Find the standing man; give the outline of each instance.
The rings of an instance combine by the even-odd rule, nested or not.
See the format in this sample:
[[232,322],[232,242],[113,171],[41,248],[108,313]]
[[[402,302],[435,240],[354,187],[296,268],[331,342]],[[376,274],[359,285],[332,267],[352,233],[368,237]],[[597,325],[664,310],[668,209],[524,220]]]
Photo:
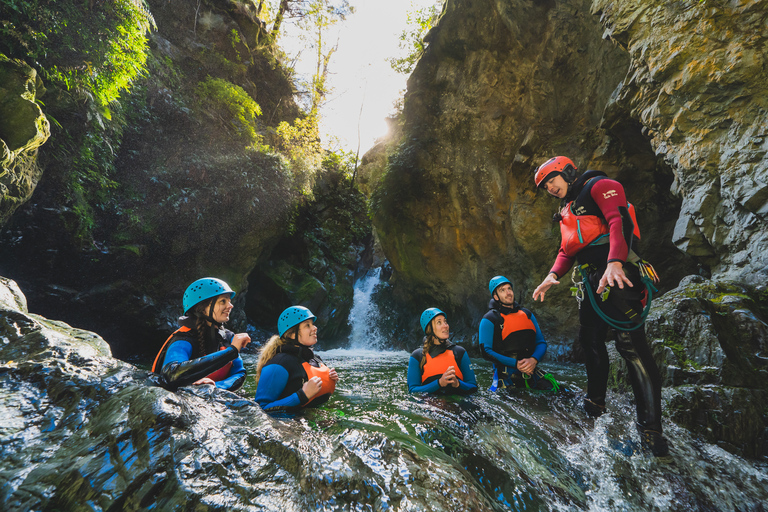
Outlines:
[[532,312],[515,302],[512,283],[505,276],[496,276],[489,281],[489,289],[492,298],[489,303],[489,310],[482,318],[479,327],[479,344],[484,358],[490,360],[494,367],[493,385],[489,388],[493,391],[506,387],[518,387],[542,390],[558,390],[559,386],[551,376],[538,367],[538,363],[547,351],[547,344]]
[[560,156],[549,159],[535,171],[535,184],[561,200],[562,209],[555,217],[560,223],[562,241],[556,260],[550,272],[533,293],[533,298],[543,301],[546,292],[566,274],[576,261],[589,275],[583,285],[594,290],[595,309],[591,298],[580,303],[579,317],[580,321],[579,339],[585,352],[588,383],[584,408],[588,415],[599,416],[604,412],[609,370],[609,360],[605,340],[611,322],[616,334],[616,349],[626,361],[636,403],[637,425],[643,447],[657,456],[668,455],[668,444],[662,434],[661,415],[661,378],[645,336],[642,311],[646,294],[638,265],[627,264],[628,258],[634,262],[639,260],[633,249],[633,238],[640,238],[633,209],[628,205],[622,185],[599,171],[588,171],[576,178],[577,168],[569,158]]

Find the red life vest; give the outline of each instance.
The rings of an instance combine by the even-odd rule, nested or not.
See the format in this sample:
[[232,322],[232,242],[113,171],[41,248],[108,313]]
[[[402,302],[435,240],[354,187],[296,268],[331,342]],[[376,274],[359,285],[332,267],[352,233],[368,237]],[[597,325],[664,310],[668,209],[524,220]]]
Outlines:
[[[226,379],[229,375],[233,362],[231,361],[224,366],[218,370],[214,371],[206,377],[216,382]],[[220,347],[220,350],[224,350],[228,347]]]
[[330,378],[329,374],[331,369],[321,362],[319,367],[312,366],[309,362],[303,362],[302,365],[307,375],[307,380],[308,380],[316,376],[320,378],[322,382],[321,390],[306,403],[308,403],[316,398],[324,395],[333,393],[335,390],[336,381]]
[[450,366],[454,366],[456,375],[458,379],[463,380],[463,375],[455,358],[454,352],[449,348],[434,358],[427,353],[425,356],[426,360],[422,370],[422,384],[432,377],[441,376],[445,373]]
[[[191,331],[190,327],[182,326],[171,334],[162,346],[153,363],[151,372],[156,373],[158,370],[158,363],[164,361],[167,345],[176,334],[185,333]],[[207,376],[207,377],[216,382],[223,380],[228,377],[230,371],[233,364],[230,360],[226,365]],[[223,350],[227,347],[221,347],[220,350]]]
[[[609,234],[609,226],[605,220],[595,215],[576,215],[572,210],[573,201],[571,201],[560,211],[561,249],[568,257],[575,257],[577,253],[587,246],[595,242],[599,239]],[[634,206],[630,203],[627,203],[629,212],[634,225],[633,235],[640,239],[640,233]]]

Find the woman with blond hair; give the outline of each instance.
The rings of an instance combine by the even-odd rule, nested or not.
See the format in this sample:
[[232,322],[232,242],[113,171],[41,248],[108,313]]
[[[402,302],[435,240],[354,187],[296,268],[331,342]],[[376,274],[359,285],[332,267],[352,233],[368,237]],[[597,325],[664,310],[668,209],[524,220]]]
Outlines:
[[426,336],[423,341],[423,346],[412,353],[409,360],[407,379],[409,392],[419,393],[468,394],[474,393],[477,389],[477,384],[475,376],[470,366],[470,359],[463,348],[448,341],[449,335],[449,327],[445,313],[437,308],[429,308],[421,314],[420,324]]
[[317,343],[317,328],[314,324],[316,318],[310,310],[302,306],[292,306],[283,311],[278,320],[278,335],[271,338],[261,350],[256,370],[257,389],[255,399],[265,411],[286,410],[295,410],[309,406],[313,407],[326,402],[334,390],[339,377],[334,368],[328,368],[318,356],[314,354],[311,347]]

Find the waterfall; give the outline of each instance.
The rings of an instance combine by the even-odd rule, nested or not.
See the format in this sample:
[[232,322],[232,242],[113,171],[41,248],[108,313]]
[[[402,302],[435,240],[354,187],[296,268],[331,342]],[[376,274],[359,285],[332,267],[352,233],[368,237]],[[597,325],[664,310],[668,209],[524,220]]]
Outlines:
[[379,312],[377,306],[372,300],[373,293],[382,282],[380,278],[381,268],[371,269],[354,284],[353,304],[349,316],[349,324],[351,328],[349,348],[359,350],[379,350],[387,348],[380,334],[371,320],[379,317]]

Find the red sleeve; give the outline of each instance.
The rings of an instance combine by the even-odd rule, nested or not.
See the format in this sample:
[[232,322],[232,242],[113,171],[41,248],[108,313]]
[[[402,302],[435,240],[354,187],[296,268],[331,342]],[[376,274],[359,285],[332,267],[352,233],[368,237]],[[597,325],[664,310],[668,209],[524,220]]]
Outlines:
[[610,179],[603,179],[596,182],[592,187],[591,192],[591,196],[603,214],[609,226],[610,240],[610,248],[607,262],[618,261],[625,263],[628,253],[628,248],[623,234],[622,223],[622,218],[618,207],[627,207],[627,202],[624,189],[621,184],[614,180]]
[[557,255],[556,260],[550,272],[551,273],[555,273],[558,277],[558,279],[564,277],[571,268],[575,260],[575,257],[570,257],[560,248]]

